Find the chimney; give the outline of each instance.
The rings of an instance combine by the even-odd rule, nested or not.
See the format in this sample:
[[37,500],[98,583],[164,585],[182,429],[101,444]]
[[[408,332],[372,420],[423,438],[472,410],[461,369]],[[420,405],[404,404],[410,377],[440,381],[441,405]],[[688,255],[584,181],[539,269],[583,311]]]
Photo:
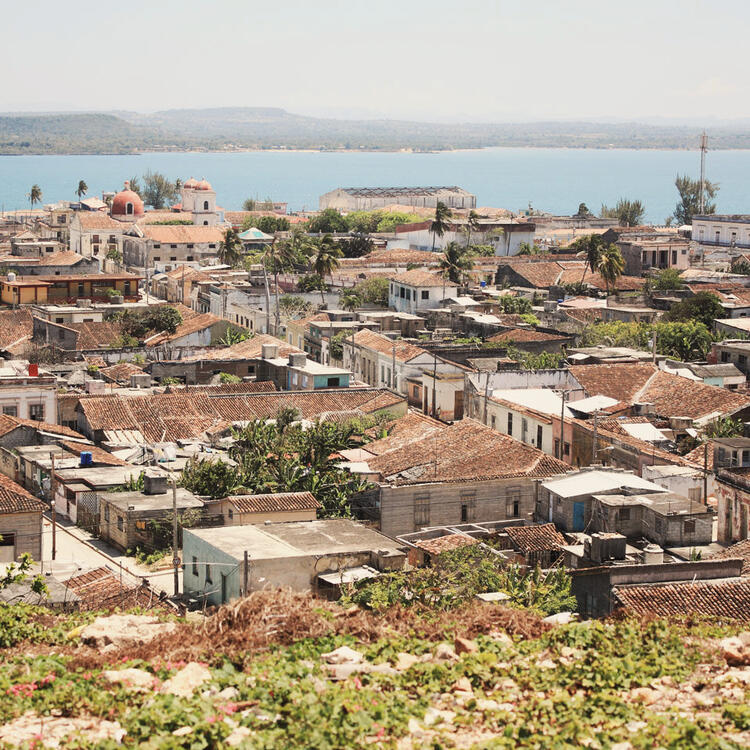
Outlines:
[[277,357],[279,350],[278,345],[274,344],[263,344],[262,346],[261,353],[262,359],[272,359]]
[[291,367],[301,368],[305,366],[307,358],[307,355],[304,353],[293,353],[289,355],[288,365]]
[[28,368],[28,375],[31,377],[39,377],[39,371],[38,364],[34,363],[29,363]]

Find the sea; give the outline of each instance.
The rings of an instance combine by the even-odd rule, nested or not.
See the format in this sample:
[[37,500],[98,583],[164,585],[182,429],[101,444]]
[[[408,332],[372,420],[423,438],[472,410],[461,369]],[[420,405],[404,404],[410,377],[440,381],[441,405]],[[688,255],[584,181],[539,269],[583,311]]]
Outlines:
[[[674,183],[677,173],[699,176],[699,152],[663,150],[518,148],[494,148],[431,153],[286,151],[145,153],[136,155],[44,155],[0,156],[0,213],[29,207],[27,195],[33,183],[41,186],[44,204],[76,199],[75,191],[81,178],[87,183],[89,197],[121,188],[123,181],[151,170],[162,172],[171,179],[206,178],[216,190],[218,204],[228,210],[239,210],[246,197],[288,202],[289,211],[317,209],[319,196],[337,187],[458,185],[477,195],[477,206],[503,207],[517,212],[533,209],[565,216],[576,212],[581,202],[597,214],[602,204],[613,205],[619,198],[640,199],[645,205],[647,222],[661,225],[673,211],[678,198]],[[720,213],[750,213],[750,151],[722,150],[707,153],[707,179],[720,184],[716,209]]]

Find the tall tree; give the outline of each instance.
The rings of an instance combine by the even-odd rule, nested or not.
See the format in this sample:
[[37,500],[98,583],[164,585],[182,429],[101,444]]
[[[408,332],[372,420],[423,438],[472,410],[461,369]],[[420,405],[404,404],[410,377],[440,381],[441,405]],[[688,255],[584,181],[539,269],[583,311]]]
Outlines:
[[430,226],[430,231],[433,236],[432,250],[434,253],[437,236],[442,238],[449,225],[448,219],[451,217],[451,210],[442,202],[438,201],[436,206],[434,218]]
[[452,283],[457,285],[461,283],[463,275],[473,267],[473,262],[465,247],[460,246],[457,242],[451,241],[446,244],[440,264],[440,268],[444,277],[448,279]]
[[88,188],[87,184],[84,180],[80,180],[77,188],[76,193],[80,202],[85,195],[87,194]]
[[603,204],[599,215],[603,218],[614,218],[618,220],[620,226],[637,226],[642,223],[645,212],[645,208],[643,204],[640,200],[631,200],[620,198],[613,209]]
[[470,246],[471,242],[471,237],[472,231],[478,230],[480,225],[479,222],[479,216],[473,208],[469,213],[467,217],[467,222],[466,226],[467,236],[466,247]]
[[134,176],[128,181],[130,190],[136,193],[141,197],[143,197],[143,193],[140,182],[140,177]]
[[153,172],[149,170],[143,175],[144,187],[143,193],[140,194],[144,202],[156,210],[164,208],[167,203],[174,200],[176,196],[176,191],[175,184],[169,180],[166,176],[158,172]]
[[280,270],[287,270],[293,267],[295,257],[293,249],[289,241],[278,242],[274,239],[270,244],[266,245],[264,253],[264,261],[270,265],[274,276],[275,300],[275,317],[276,331],[278,332],[280,328],[280,317],[279,294],[278,274]]
[[[322,278],[329,276],[339,267],[339,259],[341,256],[341,251],[338,247],[330,234],[326,234],[317,240],[314,253],[312,260],[312,270]],[[321,296],[323,307],[325,307],[325,291],[321,288]]]
[[33,184],[28,195],[30,202],[30,208],[33,212],[34,205],[41,202],[42,198],[42,191],[38,184]]
[[339,304],[342,309],[352,312],[359,308],[361,304],[361,300],[358,294],[352,290],[346,290],[339,296]]
[[602,249],[597,269],[607,284],[607,294],[609,295],[617,280],[622,274],[625,266],[625,262],[619,249],[614,244],[610,244]]
[[604,243],[600,235],[596,234],[580,237],[571,244],[570,248],[577,253],[584,253],[585,259],[583,274],[581,281],[583,284],[587,270],[596,270],[599,264],[601,253]]
[[[680,199],[675,208],[674,219],[680,225],[691,224],[693,216],[700,212],[700,180],[696,180],[684,175],[677,175],[675,183]],[[712,202],[719,190],[719,183],[704,181],[704,203],[703,214],[714,214],[716,210],[716,204]]]
[[231,227],[225,230],[224,235],[217,252],[217,256],[221,263],[232,267],[236,266],[241,262],[243,255],[243,246],[242,241],[239,237],[237,230]]

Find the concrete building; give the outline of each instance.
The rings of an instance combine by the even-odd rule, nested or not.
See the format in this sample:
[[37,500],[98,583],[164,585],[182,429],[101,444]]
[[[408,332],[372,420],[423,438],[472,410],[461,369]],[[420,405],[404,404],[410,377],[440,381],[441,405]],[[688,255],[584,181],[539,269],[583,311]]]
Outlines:
[[0,413],[14,417],[42,422],[57,423],[57,382],[55,377],[35,364],[22,360],[1,360],[0,365]]
[[650,271],[661,270],[669,268],[681,271],[690,267],[689,248],[689,243],[671,234],[658,239],[634,237],[630,235],[625,235],[616,243],[625,261],[624,274],[628,276],[640,276]]
[[4,475],[0,473],[0,563],[16,562],[23,554],[30,554],[36,561],[42,558],[42,513],[47,506],[22,487]]
[[415,269],[389,277],[389,307],[397,311],[415,314],[423,311],[440,307],[445,299],[457,296],[459,287],[436,273]]
[[279,390],[292,391],[315,390],[331,388],[347,388],[350,384],[351,372],[346,369],[325,365],[308,358],[307,353],[291,353],[284,357],[272,356],[277,353],[276,347],[270,345],[265,347],[261,357],[256,360],[256,376],[259,380],[273,382]]
[[204,225],[199,226],[187,225],[134,225],[123,238],[123,259],[126,264],[140,268],[147,268],[157,272],[170,271],[179,266],[185,265],[196,269],[201,263],[216,262],[217,251],[223,239],[224,231],[220,226]]
[[218,503],[226,526],[242,526],[250,524],[262,524],[266,523],[312,521],[316,520],[317,512],[321,505],[310,492],[284,492],[254,495],[234,495],[226,497]]
[[451,209],[476,209],[476,196],[457,186],[443,187],[387,187],[365,188],[339,188],[322,195],[319,200],[320,211],[331,207],[343,212],[362,210],[369,211],[395,204],[412,206],[422,208],[435,208],[439,201]]
[[727,215],[714,214],[710,215],[693,215],[691,239],[703,245],[733,248],[750,248],[750,215]]
[[401,569],[406,561],[405,546],[395,542],[380,533],[348,519],[328,519],[311,521],[234,526],[209,529],[184,529],[183,534],[184,573],[184,592],[188,596],[218,605],[250,592],[267,588],[289,587],[294,590],[322,592],[334,588],[338,582],[376,576],[381,572]]

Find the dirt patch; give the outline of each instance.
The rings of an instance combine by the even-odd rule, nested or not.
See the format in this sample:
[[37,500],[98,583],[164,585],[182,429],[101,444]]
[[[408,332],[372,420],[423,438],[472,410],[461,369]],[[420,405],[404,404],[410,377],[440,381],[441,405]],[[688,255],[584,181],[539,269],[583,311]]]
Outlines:
[[316,638],[339,634],[351,635],[362,643],[370,643],[385,637],[411,636],[433,641],[452,640],[457,637],[470,638],[495,631],[503,631],[526,639],[538,637],[551,627],[534,614],[477,601],[448,612],[421,612],[415,608],[395,607],[380,615],[354,607],[346,610],[335,604],[319,600],[308,594],[295,593],[289,590],[254,592],[248,597],[224,606],[201,624],[182,624],[176,630],[139,647],[126,647],[110,654],[82,653],[73,660],[76,665],[91,668],[103,665],[119,658],[135,658],[147,660],[158,657],[173,661],[211,661],[222,655],[241,661],[255,653],[264,651],[275,645],[288,645],[305,638]]

